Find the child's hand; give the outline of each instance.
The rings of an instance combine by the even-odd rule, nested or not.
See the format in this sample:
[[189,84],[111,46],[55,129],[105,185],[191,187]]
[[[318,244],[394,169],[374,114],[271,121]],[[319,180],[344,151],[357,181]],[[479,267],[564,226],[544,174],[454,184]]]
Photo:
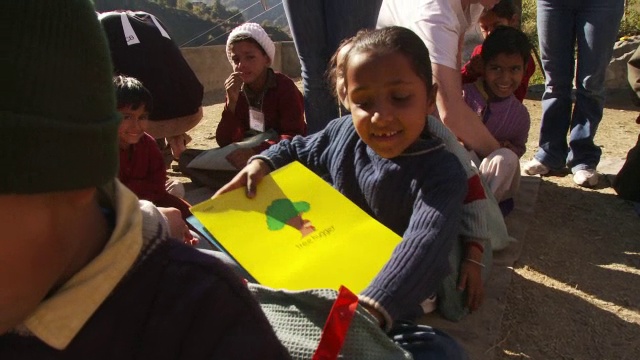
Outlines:
[[178,160],[181,154],[186,150],[186,146],[192,139],[187,133],[182,134],[167,138],[168,143],[171,149],[172,154],[174,159]]
[[227,161],[232,164],[235,168],[239,170],[246,166],[247,162],[251,156],[256,155],[252,148],[240,148],[235,150],[229,154],[225,157]]
[[372,306],[366,303],[362,302],[358,303],[363,306],[377,321],[380,327],[384,327],[384,326],[386,322],[383,314]]
[[467,246],[466,257],[461,266],[458,288],[461,292],[466,289],[467,293],[467,301],[466,305],[469,309],[472,312],[478,309],[484,300],[484,288],[482,280],[482,266],[480,265],[482,260],[482,252],[477,247],[471,246]]
[[233,72],[226,80],[224,84],[227,97],[228,101],[228,107],[233,111],[235,110],[235,106],[239,97],[240,91],[243,83],[240,72]]
[[187,244],[192,244],[194,240],[197,244],[197,239],[194,239],[188,228],[185,221],[182,219],[182,215],[178,209],[171,207],[158,207],[158,210],[163,214],[166,219],[169,230],[169,236],[176,239],[181,240]]
[[214,198],[222,194],[242,187],[246,187],[246,194],[249,199],[255,197],[257,184],[262,180],[262,178],[271,172],[269,165],[264,161],[260,159],[255,159],[245,166],[233,179],[214,194],[212,198]]

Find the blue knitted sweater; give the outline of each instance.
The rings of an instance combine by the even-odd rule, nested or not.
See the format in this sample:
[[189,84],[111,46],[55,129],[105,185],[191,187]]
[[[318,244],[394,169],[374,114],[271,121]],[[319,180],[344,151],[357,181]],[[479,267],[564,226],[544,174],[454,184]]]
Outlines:
[[[419,303],[436,292],[438,285],[449,272],[448,254],[458,234],[463,200],[467,191],[466,176],[457,158],[446,150],[441,140],[426,132],[400,156],[390,159],[382,158],[363,142],[356,132],[350,115],[332,121],[323,131],[307,137],[296,136],[291,140],[284,140],[266,150],[258,157],[267,160],[273,168],[278,168],[297,160],[322,177],[358,206],[403,238],[384,267],[371,283],[361,294],[361,300],[379,309],[393,320],[414,318],[422,313]],[[366,251],[366,239],[377,234],[362,234],[363,251]]]

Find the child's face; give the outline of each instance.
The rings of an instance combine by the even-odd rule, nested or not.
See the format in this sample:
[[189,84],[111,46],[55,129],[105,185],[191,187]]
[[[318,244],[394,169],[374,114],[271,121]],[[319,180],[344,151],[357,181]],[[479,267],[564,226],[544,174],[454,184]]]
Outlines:
[[138,143],[144,134],[144,124],[148,119],[149,115],[144,105],[140,105],[136,110],[129,106],[117,109],[122,115],[122,121],[119,126],[118,132],[120,145],[121,148],[126,148],[130,145]]
[[514,26],[514,22],[513,19],[509,19],[500,17],[498,17],[494,12],[490,11],[481,16],[478,20],[482,35],[485,40],[489,34],[497,27],[502,25],[505,26]]
[[392,158],[399,155],[418,139],[425,126],[426,118],[433,110],[433,99],[427,92],[426,84],[414,71],[409,60],[401,53],[396,52],[372,57],[370,53],[357,53],[349,58],[346,70],[347,103],[352,115],[354,126],[361,139],[378,154],[385,158]]
[[271,63],[269,57],[265,54],[259,46],[252,42],[248,41],[240,41],[230,45],[229,50],[232,54],[231,59],[233,63],[233,71],[241,73],[242,81],[246,84],[251,84],[262,77]]
[[23,321],[38,305],[47,294],[59,281],[73,260],[78,244],[70,240],[69,227],[65,230],[64,224],[73,221],[77,214],[73,215],[67,205],[68,199],[59,195],[60,193],[53,194],[19,195],[0,195],[0,226],[3,230],[3,234],[0,238],[0,335]]
[[496,56],[485,64],[484,75],[484,79],[490,90],[495,96],[503,98],[512,95],[520,85],[523,76],[524,60],[520,54],[505,54],[503,53]]

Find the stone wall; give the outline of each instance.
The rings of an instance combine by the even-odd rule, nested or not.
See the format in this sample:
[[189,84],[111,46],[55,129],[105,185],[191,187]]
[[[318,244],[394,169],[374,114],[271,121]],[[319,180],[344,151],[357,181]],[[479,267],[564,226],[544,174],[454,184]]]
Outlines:
[[628,89],[629,85],[627,75],[627,65],[628,61],[640,44],[640,35],[616,42],[614,46],[612,58],[605,74],[605,89]]
[[[232,68],[226,56],[226,47],[223,45],[213,45],[215,46],[187,47],[181,49],[183,55],[204,87],[205,94],[210,93],[216,93],[224,90],[224,83],[232,71]],[[300,77],[300,65],[293,41],[276,43],[276,54],[272,64],[273,69],[281,72],[293,78]]]
[[[206,93],[219,93],[224,91],[224,82],[232,70],[226,56],[226,49],[224,45],[215,45],[190,48],[181,48],[183,55],[192,68],[203,85]],[[627,80],[627,62],[635,50],[640,44],[640,35],[616,42],[612,58],[606,73],[605,82],[605,88],[609,90],[625,89],[629,87]],[[294,78],[299,78],[301,74],[300,64],[295,47],[292,41],[276,43],[276,58],[273,62],[272,68]],[[466,61],[473,48],[483,40],[478,29],[472,28],[466,35],[463,60]]]

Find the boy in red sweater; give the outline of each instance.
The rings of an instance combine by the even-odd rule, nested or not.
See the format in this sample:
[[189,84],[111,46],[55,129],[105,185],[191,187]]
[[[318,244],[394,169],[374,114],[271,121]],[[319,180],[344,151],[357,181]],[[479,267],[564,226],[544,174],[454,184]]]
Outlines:
[[167,177],[162,155],[154,138],[144,131],[143,125],[148,118],[153,106],[152,95],[136,78],[119,75],[113,79],[116,92],[117,108],[123,117],[118,129],[120,162],[118,179],[141,199],[150,201],[160,207],[174,207],[181,211],[183,220],[192,215],[189,210],[190,205],[185,201],[169,193],[166,188]]

